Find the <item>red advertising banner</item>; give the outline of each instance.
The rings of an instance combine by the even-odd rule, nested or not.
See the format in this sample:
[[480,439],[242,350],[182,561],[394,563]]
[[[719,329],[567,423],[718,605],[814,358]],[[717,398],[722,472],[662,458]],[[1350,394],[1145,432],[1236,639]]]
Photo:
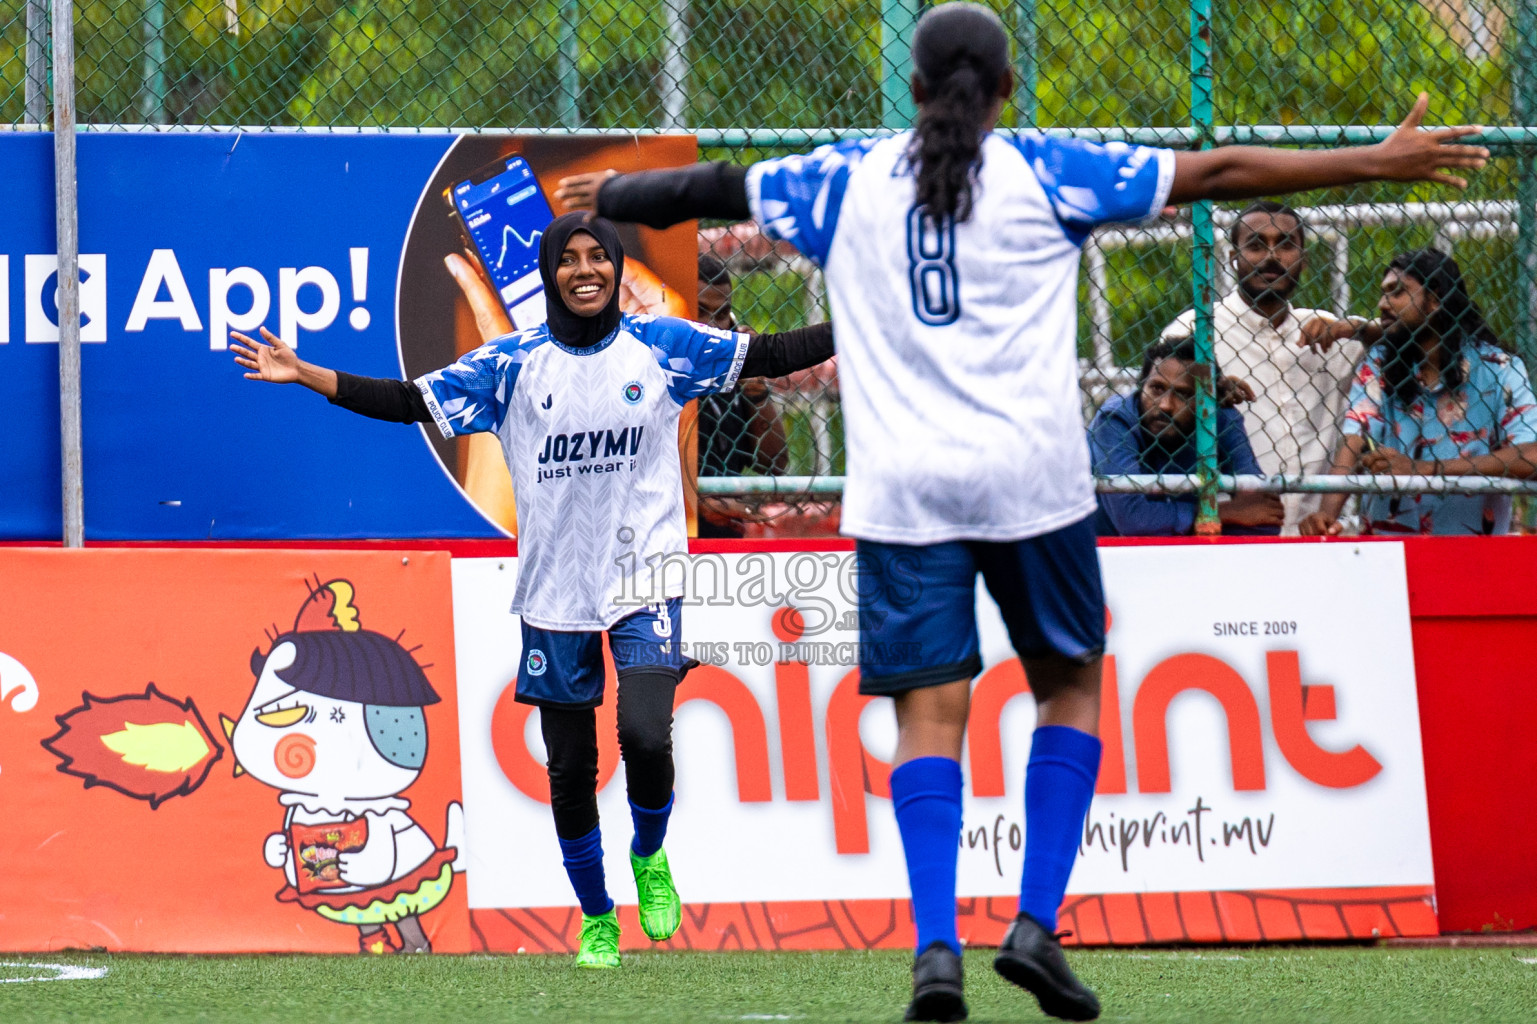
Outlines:
[[0,550],[0,800],[7,821],[0,831],[0,868],[6,880],[0,949],[92,948],[145,951],[458,952],[471,948],[462,862],[463,821],[448,554],[439,552],[52,550]]

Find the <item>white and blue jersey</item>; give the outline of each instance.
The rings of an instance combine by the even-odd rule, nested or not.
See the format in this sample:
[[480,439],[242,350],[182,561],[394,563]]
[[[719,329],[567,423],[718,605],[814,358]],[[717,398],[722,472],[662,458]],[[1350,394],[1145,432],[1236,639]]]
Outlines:
[[911,132],[882,140],[849,142],[757,164],[748,171],[747,189],[754,216],[769,234],[788,241],[823,267],[832,309],[846,437],[847,471],[842,518],[844,532],[857,538],[898,544],[926,544],[958,540],[1009,541],[1039,536],[1094,514],[1096,507],[1079,398],[1076,344],[1077,278],[1081,245],[1096,224],[1145,219],[1165,206],[1174,175],[1174,152],[1119,144],[1100,145],[1034,134],[986,136],[969,219],[938,224],[915,207],[915,183],[907,160]]
[[519,521],[520,569],[512,610],[531,626],[560,631],[604,630],[645,603],[682,595],[680,574],[653,574],[647,558],[686,553],[686,528],[677,437],[680,411],[687,400],[733,389],[747,353],[749,336],[713,329],[679,319],[625,314],[614,334],[590,349],[574,349],[553,339],[546,325],[500,337],[415,382],[444,438],[485,431],[497,434],[512,476]]

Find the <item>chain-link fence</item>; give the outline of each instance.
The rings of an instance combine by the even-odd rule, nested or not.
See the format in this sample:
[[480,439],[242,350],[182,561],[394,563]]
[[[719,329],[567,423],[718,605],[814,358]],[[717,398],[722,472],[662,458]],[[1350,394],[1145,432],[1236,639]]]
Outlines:
[[[1378,530],[1485,532],[1535,526],[1521,459],[1497,472],[1459,462],[1537,439],[1525,368],[1537,368],[1537,169],[1537,0],[1296,0],[1267,4],[1111,0],[990,0],[1013,34],[1019,86],[1002,125],[1187,148],[1242,141],[1305,146],[1369,143],[1387,135],[1423,89],[1432,95],[1428,123],[1480,123],[1496,156],[1463,193],[1434,185],[1336,188],[1244,214],[1247,204],[1170,210],[1154,225],[1097,230],[1084,247],[1079,340],[1085,413],[1101,482],[1114,523],[1121,532],[1182,532],[1219,518],[1229,530],[1275,524],[1280,512],[1259,491],[1284,492],[1288,528],[1317,507],[1320,491],[1347,488],[1367,495],[1339,517]],[[911,123],[909,46],[918,0],[549,0],[522,4],[385,0],[80,0],[74,5],[76,104],[81,130],[284,130],[691,131],[707,157],[747,162],[840,138],[897,130]],[[700,452],[705,528],[737,535],[833,529],[843,457],[835,371],[826,367],[702,410]],[[745,227],[703,224],[699,251],[719,260],[736,321],[765,332],[825,317],[819,273],[807,260]],[[50,2],[11,0],[0,6],[0,120],[18,127],[50,121]],[[1465,368],[1449,357],[1438,378],[1399,353],[1410,315],[1396,305],[1406,277],[1444,313],[1451,308],[1444,264],[1430,283],[1424,261],[1387,273],[1395,257],[1432,247],[1453,257],[1488,330],[1480,332],[1456,297]],[[1254,394],[1234,411],[1193,416],[1189,392],[1216,388],[1201,368],[1212,363]],[[1336,455],[1352,431],[1415,459],[1348,476]],[[1243,494],[1216,505],[1217,490]]]

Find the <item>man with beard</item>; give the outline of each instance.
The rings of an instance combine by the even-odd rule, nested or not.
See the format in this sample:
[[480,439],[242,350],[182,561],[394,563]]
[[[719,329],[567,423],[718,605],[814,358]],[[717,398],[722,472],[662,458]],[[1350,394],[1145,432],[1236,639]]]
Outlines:
[[[1195,465],[1195,399],[1200,377],[1192,340],[1157,341],[1146,351],[1136,393],[1112,397],[1099,411],[1088,430],[1093,472],[1097,475],[1191,473]],[[1196,520],[1196,495],[1100,494],[1095,526],[1100,536],[1164,536],[1191,534]],[[1223,380],[1219,389],[1224,399],[1217,421],[1219,466],[1224,474],[1256,474],[1260,472],[1244,430],[1242,414],[1227,406],[1241,396],[1238,382]],[[1218,505],[1224,533],[1239,535],[1277,535],[1283,518],[1282,502],[1272,494],[1241,493]]]
[[[1219,364],[1250,383],[1257,395],[1244,416],[1263,475],[1325,474],[1339,439],[1339,424],[1353,372],[1362,355],[1362,344],[1351,337],[1356,326],[1324,311],[1293,307],[1289,301],[1306,266],[1304,225],[1296,211],[1275,201],[1257,201],[1245,209],[1229,231],[1237,289],[1218,303],[1213,312],[1213,350]],[[1320,495],[1288,494],[1281,499],[1286,511],[1283,533],[1296,534],[1299,521],[1319,507]],[[1161,337],[1170,340],[1192,337],[1195,311],[1187,310],[1166,328]]]
[[[1537,475],[1537,405],[1524,364],[1503,350],[1468,293],[1456,261],[1437,249],[1423,249],[1394,257],[1382,278],[1379,310],[1382,335],[1359,370],[1350,393],[1342,443],[1330,471],[1402,475],[1491,476],[1524,479]],[[1512,508],[1510,495],[1382,495],[1363,498],[1362,532],[1472,535],[1508,533]],[[1342,532],[1338,518],[1345,496],[1332,494],[1300,525],[1303,535],[1333,535]]]

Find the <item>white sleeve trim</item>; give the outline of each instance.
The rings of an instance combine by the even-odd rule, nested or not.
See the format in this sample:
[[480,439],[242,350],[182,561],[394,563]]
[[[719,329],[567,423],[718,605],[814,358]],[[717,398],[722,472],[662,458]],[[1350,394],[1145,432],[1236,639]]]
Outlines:
[[455,434],[449,422],[425,377],[415,379],[414,384],[423,396],[426,404],[442,436],[446,439],[452,439]]
[[761,180],[765,170],[765,162],[758,162],[748,168],[745,179],[745,189],[747,194],[749,209],[753,219],[764,233],[769,234],[769,227],[763,215],[761,203]]
[[724,382],[718,393],[727,394],[734,390],[746,359],[751,340],[751,336],[745,334],[737,335],[737,346],[730,366],[724,377]]
[[1159,163],[1158,179],[1147,217],[1155,218],[1167,204],[1175,176],[1176,154],[1172,149],[1154,149]]

